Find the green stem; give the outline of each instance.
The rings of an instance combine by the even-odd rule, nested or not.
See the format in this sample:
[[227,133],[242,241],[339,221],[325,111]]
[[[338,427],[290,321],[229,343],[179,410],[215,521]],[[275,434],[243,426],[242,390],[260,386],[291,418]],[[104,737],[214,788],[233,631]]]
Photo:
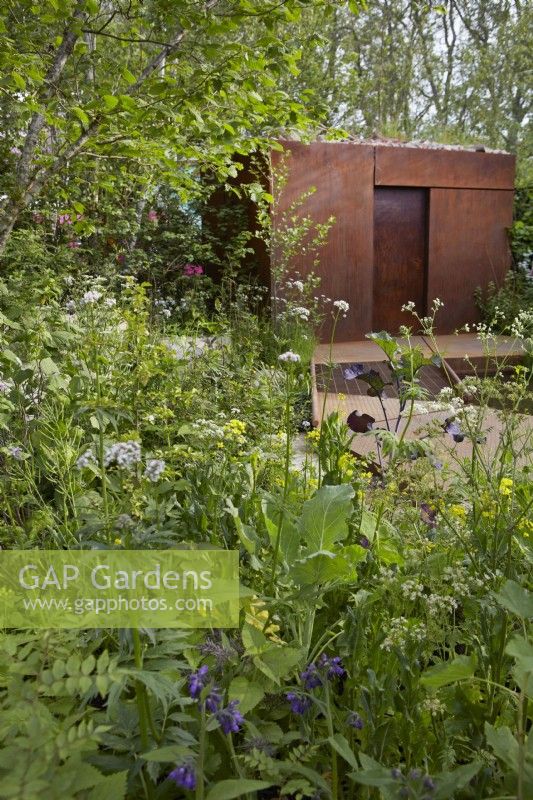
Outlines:
[[[331,794],[332,800],[339,800],[338,771],[337,753],[335,749],[331,746],[332,769]],[[325,693],[327,713],[327,722],[328,734],[331,739],[334,735],[334,729],[331,710],[331,701],[329,685],[326,680],[325,687]]]
[[197,767],[197,779],[195,796],[196,800],[203,800],[205,787],[204,774],[204,768],[206,744],[206,716],[205,703],[201,703],[201,717],[200,722],[199,749]]
[[[144,752],[148,751],[150,744],[148,728],[147,699],[144,685],[138,679],[135,683],[136,702],[138,711],[141,746]],[[132,629],[132,635],[134,650],[134,658],[136,669],[141,670],[143,664],[141,642],[138,628]],[[144,782],[147,800],[151,800],[154,796],[151,778],[145,768]]]

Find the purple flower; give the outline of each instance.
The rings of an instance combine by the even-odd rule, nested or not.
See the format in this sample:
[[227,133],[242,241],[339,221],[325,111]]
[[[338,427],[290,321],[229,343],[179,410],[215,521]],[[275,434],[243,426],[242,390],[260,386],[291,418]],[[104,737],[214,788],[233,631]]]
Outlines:
[[391,771],[391,777],[395,779],[399,779],[403,777],[402,774],[401,770],[397,768],[393,768]]
[[437,512],[435,508],[426,503],[422,503],[420,507],[420,516],[422,521],[432,528],[436,527],[436,520]]
[[359,363],[353,363],[343,370],[345,380],[353,380],[363,374],[365,370],[363,364]]
[[319,668],[325,670],[329,680],[333,680],[337,677],[342,679],[346,677],[346,672],[342,664],[342,661],[340,657],[328,657],[323,652],[318,661]]
[[435,784],[432,778],[428,775],[426,775],[423,780],[423,787],[429,791],[433,791],[435,788]]
[[306,690],[311,690],[323,684],[318,671],[317,667],[314,663],[310,663],[306,668],[300,675],[301,680]]
[[445,432],[452,436],[455,442],[459,443],[463,441],[465,437],[465,435],[462,431],[459,426],[452,418],[446,420],[444,424],[444,428]]
[[365,536],[361,536],[359,540],[359,545],[365,549],[367,549],[370,547],[370,543],[369,539]]
[[217,712],[222,701],[222,695],[219,688],[215,685],[213,685],[210,691],[205,700],[205,704],[206,710],[212,713]]
[[355,729],[360,730],[364,728],[364,723],[360,715],[356,711],[351,711],[347,719],[347,724]]
[[194,790],[196,787],[196,776],[194,766],[189,762],[178,766],[168,774],[168,779],[176,783],[176,785],[189,790]]
[[158,215],[156,210],[154,209],[150,209],[147,214],[147,218],[150,222],[154,222],[154,223],[158,221]]
[[240,701],[235,699],[229,702],[228,706],[216,712],[216,717],[219,722],[222,729],[225,734],[235,733],[239,732],[244,721],[243,715],[238,711],[237,707]]
[[189,694],[194,699],[198,699],[201,693],[208,683],[209,679],[209,674],[208,676],[209,669],[207,665],[202,665],[198,671],[190,674],[188,679],[189,685]]
[[310,698],[295,692],[287,692],[285,696],[291,707],[291,710],[294,714],[301,715],[305,714],[311,706],[312,702]]

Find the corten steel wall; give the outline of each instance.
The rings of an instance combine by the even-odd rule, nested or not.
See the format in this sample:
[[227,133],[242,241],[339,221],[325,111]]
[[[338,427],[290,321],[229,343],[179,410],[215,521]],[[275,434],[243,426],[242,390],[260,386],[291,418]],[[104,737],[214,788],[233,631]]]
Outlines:
[[[333,299],[346,299],[351,305],[347,320],[339,320],[335,340],[344,341],[361,338],[374,327],[374,302],[380,288],[374,284],[378,266],[374,251],[374,192],[377,187],[417,187],[427,190],[427,251],[425,263],[425,288],[427,308],[436,296],[446,303],[438,324],[438,333],[447,333],[468,322],[475,322],[479,318],[473,297],[476,286],[484,287],[492,280],[499,285],[511,264],[506,230],[512,222],[515,157],[510,155],[467,151],[384,146],[369,144],[315,142],[310,145],[284,140],[285,153],[272,152],[274,192],[276,171],[283,161],[289,177],[279,194],[278,209],[279,216],[311,187],[317,189],[298,209],[298,213],[321,223],[333,215],[337,219],[321,252],[318,273],[322,279],[320,291]],[[293,267],[305,275],[314,267],[301,256],[294,259]],[[322,332],[323,341],[329,338],[330,329],[326,324]],[[394,253],[395,237],[391,231],[389,249]],[[398,245],[403,231],[399,220]]]
[[[288,179],[280,195],[278,207],[279,216],[313,186],[316,190],[297,211],[301,216],[309,216],[314,222],[325,222],[333,215],[336,221],[329,233],[327,244],[319,251],[320,265],[316,271],[321,278],[320,292],[333,299],[344,299],[350,303],[350,313],[346,319],[339,319],[335,338],[340,341],[360,337],[372,328],[372,308],[374,149],[371,145],[355,146],[349,143],[327,143],[319,142],[309,145],[293,142],[283,142],[286,153],[272,152],[272,165],[274,184],[277,170],[288,170]],[[298,256],[292,265],[305,276],[314,268],[304,256]],[[331,322],[327,319],[322,333],[324,338],[329,338]]]

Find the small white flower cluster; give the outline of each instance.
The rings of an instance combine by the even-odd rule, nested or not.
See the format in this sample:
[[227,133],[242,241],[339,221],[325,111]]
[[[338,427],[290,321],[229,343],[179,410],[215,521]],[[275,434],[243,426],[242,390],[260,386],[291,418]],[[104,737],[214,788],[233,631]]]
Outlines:
[[90,305],[95,304],[101,299],[102,295],[101,291],[95,290],[90,290],[85,292],[81,299],[82,305]]
[[166,465],[164,460],[158,459],[149,459],[146,463],[146,467],[144,472],[144,476],[150,481],[154,483],[158,481],[165,469]]
[[417,600],[419,598],[423,597],[424,593],[424,585],[415,580],[409,580],[405,581],[401,584],[400,589],[403,595],[407,598],[413,601]]
[[426,630],[424,624],[411,620],[407,620],[405,617],[401,616],[391,620],[386,637],[379,647],[389,653],[393,648],[405,649],[409,644],[421,642],[426,638]]
[[439,299],[440,298],[435,298],[432,302],[432,306],[434,310],[435,311],[436,311],[440,308],[444,307],[444,302]]
[[141,461],[141,447],[139,442],[134,440],[117,443],[106,449],[104,455],[104,466],[108,467],[114,463],[120,468],[130,468]]
[[278,356],[278,360],[283,363],[297,363],[301,360],[299,355],[290,350]]
[[285,282],[285,287],[289,289],[295,289],[299,292],[302,293],[304,290],[304,283],[300,280],[290,280],[290,279]]
[[343,318],[346,318],[350,307],[348,302],[344,300],[335,300],[333,303],[333,307],[337,309],[343,316]]
[[392,569],[382,566],[379,569],[379,577],[381,581],[385,583],[395,581],[398,576],[396,572]]
[[294,306],[296,307],[288,308],[287,312],[290,316],[294,316],[304,321],[308,321],[310,317],[310,313],[311,313],[309,309],[302,306]]
[[171,315],[176,306],[176,301],[171,297],[167,297],[165,298],[159,298],[154,301],[154,307],[160,314],[166,318],[170,318]]
[[109,308],[114,308],[117,304],[117,303],[116,299],[112,297],[109,297],[104,300],[104,305]]
[[457,602],[454,598],[447,595],[442,595],[433,593],[425,598],[427,605],[429,614],[433,615],[441,611],[445,613],[450,613],[456,610],[458,606]]
[[444,582],[450,584],[458,596],[466,596],[472,593],[474,590],[484,588],[486,581],[490,579],[487,574],[482,577],[478,577],[469,574],[467,569],[461,564],[446,567],[444,571],[443,578]]
[[445,706],[440,699],[435,696],[428,696],[420,705],[421,710],[429,713],[432,717],[436,717],[444,712],[446,707]]
[[410,312],[410,313],[414,312],[415,308],[415,302],[413,301],[409,301],[409,302],[403,305],[402,304],[401,311],[404,312]]
[[120,530],[132,527],[135,523],[131,516],[125,513],[124,514],[120,514],[117,518],[115,522],[115,528]]
[[83,469],[89,466],[90,463],[96,463],[96,460],[92,450],[88,448],[77,460],[77,465],[78,469]]
[[190,431],[196,436],[201,439],[210,440],[215,440],[223,438],[223,428],[211,420],[199,418],[188,426]]
[[526,309],[521,311],[520,311],[511,325],[510,329],[513,336],[520,339],[533,336],[533,311]]
[[65,304],[65,308],[68,313],[71,314],[75,313],[76,309],[76,304],[74,300],[70,300]]

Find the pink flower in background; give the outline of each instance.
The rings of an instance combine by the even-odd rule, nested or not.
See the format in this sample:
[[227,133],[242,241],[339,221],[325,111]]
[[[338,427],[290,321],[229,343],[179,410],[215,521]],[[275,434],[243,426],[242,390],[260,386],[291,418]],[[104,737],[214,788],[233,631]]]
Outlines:
[[204,269],[202,266],[188,263],[184,265],[182,270],[184,275],[189,277],[198,276],[204,274]]
[[72,225],[72,220],[69,213],[66,214],[60,214],[58,218],[58,224],[61,225]]
[[42,213],[38,212],[33,212],[33,220],[36,224],[40,224],[44,223],[45,219],[44,215]]
[[20,156],[22,152],[17,146],[14,146],[10,148],[10,153],[13,155]]
[[158,220],[158,215],[155,209],[150,209],[147,215],[148,220],[151,222],[157,222]]
[[71,240],[67,242],[67,246],[72,249],[75,249],[81,247],[81,242],[77,240]]

